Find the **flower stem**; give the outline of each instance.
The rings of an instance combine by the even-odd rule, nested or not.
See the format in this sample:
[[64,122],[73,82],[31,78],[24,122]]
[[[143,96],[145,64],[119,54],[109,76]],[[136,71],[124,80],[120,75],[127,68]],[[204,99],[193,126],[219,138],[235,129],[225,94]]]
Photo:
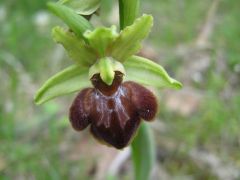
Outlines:
[[139,8],[140,0],[119,0],[119,8],[120,24],[120,28],[121,30],[125,28],[127,26],[131,25],[134,21],[138,15],[139,11]]

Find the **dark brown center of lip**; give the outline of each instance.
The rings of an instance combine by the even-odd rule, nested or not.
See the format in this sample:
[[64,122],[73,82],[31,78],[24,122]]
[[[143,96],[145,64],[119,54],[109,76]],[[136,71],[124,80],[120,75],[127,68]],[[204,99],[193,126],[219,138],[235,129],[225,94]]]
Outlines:
[[115,71],[115,76],[113,82],[110,86],[103,82],[100,76],[100,74],[95,74],[91,79],[91,81],[94,87],[98,90],[104,95],[109,96],[111,96],[117,91],[123,80],[123,73],[119,72],[120,71]]

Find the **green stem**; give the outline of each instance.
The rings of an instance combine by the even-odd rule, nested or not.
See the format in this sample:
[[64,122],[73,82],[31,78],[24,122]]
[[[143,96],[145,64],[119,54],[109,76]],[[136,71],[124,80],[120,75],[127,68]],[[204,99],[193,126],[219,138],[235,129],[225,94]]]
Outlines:
[[131,25],[137,17],[139,12],[139,8],[140,0],[119,0],[119,10],[120,22],[120,26],[121,30],[125,28],[127,26]]

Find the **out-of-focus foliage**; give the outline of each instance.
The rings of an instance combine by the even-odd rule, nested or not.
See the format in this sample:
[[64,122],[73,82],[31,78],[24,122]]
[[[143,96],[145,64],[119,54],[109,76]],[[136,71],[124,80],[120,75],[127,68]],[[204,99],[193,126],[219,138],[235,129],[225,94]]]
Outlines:
[[[208,39],[209,45],[201,49],[195,47],[195,43],[204,26],[213,1],[206,0],[198,1],[176,0],[151,0],[142,2],[141,8],[144,13],[153,14],[155,21],[153,30],[145,46],[145,56],[153,56],[170,72],[177,72],[170,74],[184,83],[184,88],[179,94],[173,91],[159,92],[160,100],[160,112],[158,118],[153,126],[157,142],[158,164],[170,179],[220,179],[217,169],[224,170],[228,168],[239,172],[240,166],[240,127],[240,108],[240,53],[239,32],[240,2],[236,0],[220,0],[215,12],[212,23],[213,27]],[[75,133],[71,128],[67,117],[69,105],[74,97],[70,96],[50,102],[41,107],[36,107],[33,102],[34,92],[39,88],[43,81],[68,65],[67,57],[62,48],[51,40],[51,28],[60,22],[46,10],[46,0],[37,1],[27,0],[1,0],[0,8],[0,101],[0,179],[70,179],[93,179],[98,169],[95,165],[104,153],[95,148],[95,142],[85,133]],[[214,170],[210,164],[192,153],[199,152],[214,155],[219,163]],[[104,12],[103,24],[111,24],[116,13]],[[127,165],[121,176],[122,179],[131,179],[133,172]],[[109,9],[108,4],[105,4],[104,9]],[[149,44],[155,44],[151,48]],[[94,14],[93,20],[97,18]]]

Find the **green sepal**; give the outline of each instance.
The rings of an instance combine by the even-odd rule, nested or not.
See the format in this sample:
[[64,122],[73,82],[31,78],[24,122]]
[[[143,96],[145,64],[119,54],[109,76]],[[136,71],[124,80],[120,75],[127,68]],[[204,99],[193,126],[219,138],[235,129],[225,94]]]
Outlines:
[[86,15],[90,15],[94,13],[99,7],[101,2],[101,0],[60,0],[59,3],[62,4],[66,5],[66,6],[71,8],[74,9],[77,14]]
[[143,15],[143,16],[135,20],[133,24],[132,25],[127,27],[123,30],[120,33],[119,37],[115,40],[111,46],[110,51],[112,57],[117,60],[121,62],[125,61],[126,59],[135,54],[141,49],[141,41],[146,38],[150,31],[152,26],[153,26],[153,17],[150,15]]
[[112,83],[114,78],[115,72],[115,71],[119,71],[125,74],[125,70],[123,66],[120,62],[116,61],[110,57],[106,57],[102,58],[93,65],[89,70],[89,76],[90,80],[92,78],[94,74],[99,74],[100,72],[100,76],[103,81],[104,82],[108,85],[110,86]]
[[96,30],[91,31],[89,30],[84,33],[84,37],[88,40],[88,42],[92,48],[94,48],[98,53],[100,58],[101,57],[105,57],[106,55],[106,50],[110,43],[112,43],[118,36],[117,29],[116,31],[116,26],[112,26],[111,28],[101,27],[94,29]]
[[41,104],[56,97],[75,92],[90,86],[90,81],[86,80],[88,79],[88,68],[83,68],[77,65],[73,65],[60,72],[48,79],[38,91],[35,96],[34,100],[37,105]]
[[92,25],[86,19],[80,15],[78,15],[75,11],[71,9],[66,6],[56,3],[49,2],[47,5],[50,10],[51,11],[57,16],[64,21],[75,34],[79,37],[83,37],[83,33],[87,30],[92,30],[94,29]]
[[154,141],[153,133],[150,128],[148,124],[142,122],[137,135],[131,145],[133,163],[134,167],[135,175],[135,180],[146,180],[150,179],[150,177],[151,171],[154,165],[156,157],[156,153],[155,149],[156,149]]
[[128,59],[128,60],[124,62],[124,66],[126,71],[127,77],[126,75],[126,80],[134,81],[139,83],[145,85],[156,87],[158,88],[167,87],[178,89],[182,88],[182,84],[176,80],[170,77],[163,67],[156,63],[152,61],[142,57],[137,56],[133,56],[129,58]]
[[54,40],[58,43],[60,43],[63,45],[71,59],[76,63],[83,66],[91,66],[96,61],[97,57],[93,49],[88,46],[83,40],[77,37],[76,36],[76,35],[68,31],[67,31],[60,27],[54,27],[52,31],[52,36]]

